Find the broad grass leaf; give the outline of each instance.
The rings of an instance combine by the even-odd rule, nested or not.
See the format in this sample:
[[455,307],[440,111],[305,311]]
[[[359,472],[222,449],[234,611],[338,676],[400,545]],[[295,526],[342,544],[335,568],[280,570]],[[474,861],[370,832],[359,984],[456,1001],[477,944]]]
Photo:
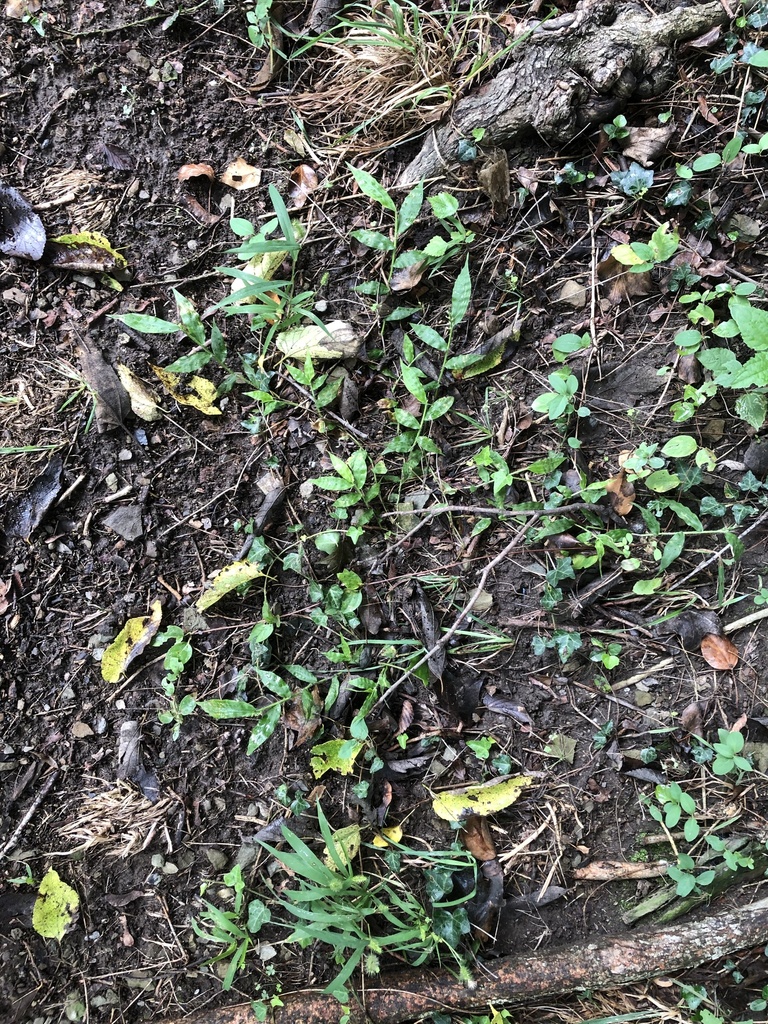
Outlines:
[[62,939],[75,920],[79,907],[79,898],[76,891],[60,879],[56,870],[50,869],[43,878],[40,884],[32,915],[32,924],[36,932],[45,938]]
[[162,617],[162,607],[160,601],[156,600],[151,604],[151,615],[131,618],[127,621],[122,629],[104,652],[101,663],[101,676],[106,682],[117,683],[128,667],[146,648],[158,631]]
[[422,179],[408,194],[402,202],[397,218],[397,228],[399,236],[404,234],[416,220],[420,212],[424,196],[424,183]]
[[232,699],[211,699],[197,702],[196,706],[215,720],[226,720],[257,717],[263,710],[245,701]]
[[734,644],[726,637],[716,634],[706,634],[701,641],[701,654],[705,661],[712,667],[718,670],[729,670],[735,668],[738,663],[739,657],[738,651]]
[[433,801],[433,812],[444,821],[462,821],[472,815],[487,816],[498,812],[512,805],[519,798],[523,791],[533,783],[533,778],[521,775],[507,780],[495,781],[485,785],[472,786],[459,790],[441,793]]
[[218,572],[212,581],[210,589],[203,593],[196,603],[197,610],[201,612],[215,604],[230,592],[243,584],[265,575],[260,566],[256,563],[241,560],[230,564]]

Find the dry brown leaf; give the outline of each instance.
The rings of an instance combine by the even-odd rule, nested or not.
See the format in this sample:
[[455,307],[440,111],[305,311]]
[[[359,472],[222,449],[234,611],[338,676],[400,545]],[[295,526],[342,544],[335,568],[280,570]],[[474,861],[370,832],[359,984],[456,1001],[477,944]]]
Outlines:
[[628,269],[620,264],[610,255],[598,265],[598,278],[605,290],[606,297],[611,305],[616,305],[633,298],[646,296],[652,291],[653,285],[650,272],[638,273],[630,273]]
[[7,597],[10,590],[10,585],[5,583],[1,578],[0,580],[0,615],[3,615],[7,611],[9,604]]
[[618,515],[625,516],[632,510],[636,493],[633,484],[626,479],[626,471],[622,468],[618,474],[606,483],[606,488],[612,508]]
[[650,167],[656,161],[666,154],[669,142],[676,129],[674,124],[660,127],[634,127],[630,129],[628,144],[624,150],[624,155],[627,159],[636,161],[644,167]]
[[405,699],[402,706],[397,731],[398,735],[405,733],[412,723],[414,718],[414,711],[413,704],[409,699]]
[[80,362],[82,376],[95,395],[95,414],[98,433],[103,433],[121,426],[131,411],[130,399],[116,372],[104,359],[101,351],[84,338],[78,348],[78,355]]
[[302,207],[311,193],[318,188],[318,181],[317,174],[311,166],[306,164],[302,164],[295,167],[290,176],[291,186],[289,194],[294,206],[298,209]]
[[211,181],[215,180],[215,170],[210,164],[204,163],[189,163],[180,167],[177,173],[177,179],[181,182],[202,177],[206,177]]
[[37,13],[40,9],[42,5],[42,0],[7,0],[5,7],[5,14],[7,18],[14,19],[21,19],[28,15]]
[[679,721],[680,728],[692,735],[704,737],[704,717],[707,711],[708,703],[706,700],[698,700],[687,705],[681,713]]
[[207,226],[213,226],[222,218],[223,214],[214,214],[205,209],[195,197],[184,192],[179,198],[179,204],[197,221]]
[[691,385],[698,385],[702,379],[702,371],[698,359],[695,354],[691,354],[681,356],[678,362],[677,372],[680,380]]
[[734,644],[726,637],[715,634],[706,634],[701,641],[701,655],[710,666],[718,670],[729,670],[735,668],[738,663],[739,657],[738,651]]
[[467,850],[480,862],[493,861],[497,855],[495,846],[486,817],[478,815],[470,815],[462,825],[461,832],[461,838]]
[[219,178],[222,183],[236,190],[252,189],[260,185],[262,173],[261,169],[249,164],[242,158],[238,158],[231,162]]
[[427,265],[427,260],[418,260],[405,267],[400,268],[393,273],[390,279],[390,289],[394,292],[402,292],[410,290],[420,283]]

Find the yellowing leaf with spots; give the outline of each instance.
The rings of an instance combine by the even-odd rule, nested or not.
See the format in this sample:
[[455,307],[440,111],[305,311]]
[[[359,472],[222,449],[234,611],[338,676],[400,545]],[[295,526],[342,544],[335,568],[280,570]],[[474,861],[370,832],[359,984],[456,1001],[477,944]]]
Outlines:
[[638,266],[647,262],[627,244],[620,244],[612,248],[610,254],[616,261],[625,266]]
[[153,365],[152,369],[164,387],[178,403],[191,406],[206,415],[221,415],[221,410],[212,404],[216,397],[216,386],[210,381],[197,375],[177,374]]
[[473,814],[484,816],[490,815],[502,810],[514,803],[525,789],[532,784],[533,778],[526,776],[517,776],[513,778],[439,794],[433,801],[433,810],[438,817],[448,821],[459,821]]
[[354,771],[355,761],[363,747],[363,743],[352,740],[331,740],[313,747],[310,765],[315,778],[319,778],[330,770],[334,770],[343,775],[349,775]]
[[197,611],[204,611],[216,603],[227,594],[241,585],[264,575],[263,571],[258,564],[240,560],[225,567],[214,577],[210,589],[203,593],[196,603]]
[[344,866],[349,866],[359,850],[361,841],[361,831],[359,825],[352,825],[334,831],[332,838],[336,859],[326,845],[324,855],[324,863],[332,870],[337,870],[339,859]]
[[62,939],[69,929],[76,917],[79,907],[79,898],[76,891],[60,879],[56,871],[52,869],[46,873],[40,884],[36,901],[33,908],[32,923],[37,933],[46,938]]
[[162,618],[162,607],[160,601],[156,599],[151,606],[151,615],[136,617],[128,620],[121,631],[104,652],[101,664],[102,677],[107,682],[116,683],[125,672],[129,664],[142,653],[158,631]]

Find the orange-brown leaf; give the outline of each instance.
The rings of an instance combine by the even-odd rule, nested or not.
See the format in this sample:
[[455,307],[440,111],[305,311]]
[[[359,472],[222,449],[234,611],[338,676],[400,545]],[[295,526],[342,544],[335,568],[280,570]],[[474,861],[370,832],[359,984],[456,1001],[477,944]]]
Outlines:
[[492,860],[496,858],[496,849],[486,817],[478,815],[470,815],[463,824],[461,830],[461,838],[467,850],[479,861],[483,862]]
[[212,166],[206,163],[189,163],[180,167],[177,173],[177,177],[180,182],[200,177],[206,177],[212,181],[215,179],[215,172]]
[[302,164],[295,167],[290,176],[291,186],[289,194],[295,208],[300,208],[304,205],[308,197],[318,186],[318,180],[317,175],[313,168],[306,164]]
[[738,651],[734,644],[726,637],[715,634],[706,634],[701,641],[701,653],[706,662],[712,667],[718,670],[727,670],[735,668],[739,659]]
[[626,471],[622,468],[618,474],[607,482],[606,488],[612,508],[618,515],[625,516],[632,510],[635,497],[635,490],[633,484],[626,479]]

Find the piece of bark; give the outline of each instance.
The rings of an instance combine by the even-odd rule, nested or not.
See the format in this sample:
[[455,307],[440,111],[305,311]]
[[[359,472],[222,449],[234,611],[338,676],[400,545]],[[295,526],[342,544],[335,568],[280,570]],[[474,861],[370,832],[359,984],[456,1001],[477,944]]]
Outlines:
[[659,94],[668,86],[674,66],[670,48],[729,20],[729,13],[719,1],[652,15],[640,8],[628,6],[617,10],[613,0],[582,0],[573,12],[532,26],[532,34],[513,51],[510,66],[475,92],[459,100],[444,123],[427,138],[420,152],[402,173],[398,183],[401,187],[440,173],[458,160],[458,141],[483,128],[483,146],[506,147],[525,134],[537,135],[547,143],[560,146],[576,136],[585,125],[612,119],[633,95],[644,99]]
[[[768,942],[768,897],[748,906],[726,909],[719,913],[668,928],[632,931],[615,938],[598,937],[528,956],[504,957],[491,961],[473,986],[462,985],[446,971],[411,969],[385,975],[365,986],[364,1006],[351,999],[349,1024],[399,1024],[435,1011],[482,1012],[491,1004],[497,1007],[524,1003],[541,998],[552,998],[579,991],[611,988],[671,973]],[[274,1024],[336,1024],[340,1015],[340,1003],[314,989],[281,995],[282,1005],[274,1011]],[[171,1024],[252,1024],[253,1017],[250,1003],[212,1010],[176,1020]]]

